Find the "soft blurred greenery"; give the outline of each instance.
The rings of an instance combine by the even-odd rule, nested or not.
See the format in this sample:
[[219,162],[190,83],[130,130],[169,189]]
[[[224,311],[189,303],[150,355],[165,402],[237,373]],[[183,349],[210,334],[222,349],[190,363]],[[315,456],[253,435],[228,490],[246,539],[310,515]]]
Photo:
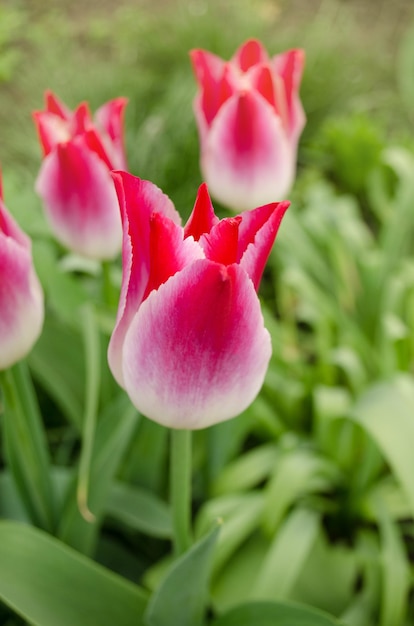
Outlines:
[[[168,443],[165,429],[137,415],[110,376],[104,354],[116,311],[102,303],[100,268],[76,265],[51,238],[33,189],[41,157],[30,112],[42,108],[44,89],[52,89],[71,107],[86,99],[94,110],[106,100],[122,95],[129,98],[125,123],[130,172],[157,183],[171,197],[184,218],[190,213],[200,179],[198,138],[192,108],[195,85],[187,51],[200,46],[228,59],[246,38],[259,37],[272,55],[290,47],[304,47],[307,59],[301,94],[308,121],[299,148],[297,181],[291,193],[292,205],[283,223],[261,285],[263,312],[273,340],[273,355],[263,390],[251,407],[237,419],[195,434],[193,489],[196,536],[200,539],[219,516],[223,521],[212,558],[211,615],[226,625],[244,601],[256,601],[263,620],[277,609],[261,608],[260,601],[298,601],[331,613],[345,626],[408,626],[414,623],[412,550],[414,534],[414,132],[414,9],[411,1],[359,0],[220,0],[87,2],[57,0],[4,0],[0,7],[0,160],[4,175],[6,204],[33,239],[36,266],[46,292],[48,312],[44,332],[29,359],[46,428],[59,521],[55,531],[57,538],[150,590],[178,585],[174,577],[159,585],[169,559],[170,518],[166,504]],[[88,390],[85,362],[89,357],[81,315],[87,301],[94,304],[100,331],[101,381],[97,427],[91,441],[85,441],[83,426],[84,405]],[[92,446],[89,504],[95,516],[93,524],[80,515],[75,497],[77,464],[87,445]],[[0,478],[0,516],[29,521],[4,462]],[[10,626],[19,623],[6,608],[0,609],[0,622]],[[114,286],[119,286],[120,266],[111,267]],[[163,607],[153,602],[150,615],[161,616]],[[191,557],[182,568],[195,567]]]

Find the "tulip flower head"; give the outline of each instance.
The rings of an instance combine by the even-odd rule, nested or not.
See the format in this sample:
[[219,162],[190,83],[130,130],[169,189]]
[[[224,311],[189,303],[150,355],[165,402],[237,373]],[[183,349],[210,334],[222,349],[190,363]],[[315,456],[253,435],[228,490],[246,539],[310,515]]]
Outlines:
[[271,354],[271,337],[265,328],[257,292],[263,270],[288,202],[269,204],[235,217],[220,220],[215,216],[206,185],[200,187],[193,211],[185,227],[181,226],[179,216],[170,200],[154,185],[124,172],[113,173],[121,209],[123,225],[123,278],[117,320],[110,342],[108,354],[110,368],[118,383],[125,388],[133,404],[147,417],[166,426],[181,429],[200,429],[236,416],[252,402],[261,388]]
[[245,210],[287,196],[295,177],[298,140],[305,123],[305,117],[298,93],[304,62],[304,52],[299,49],[293,49],[270,58],[261,43],[255,40],[249,40],[238,49],[232,59],[227,62],[205,50],[193,50],[190,54],[199,89],[194,102],[194,109],[199,132],[201,151],[201,171],[212,195],[233,210]]
[[127,100],[119,98],[104,104],[92,117],[87,104],[82,102],[73,113],[53,94],[47,91],[45,99],[45,110],[33,113],[44,158],[35,188],[43,201],[45,212],[51,228],[57,239],[72,251],[89,258],[102,260],[114,258],[121,249],[122,231],[116,194],[110,172],[114,169],[126,169],[126,160],[123,139],[123,112]]
[[27,235],[21,230],[4,205],[0,179],[0,370],[8,368],[24,357],[31,349],[40,334],[43,324],[44,315],[43,292],[32,262],[31,243]]

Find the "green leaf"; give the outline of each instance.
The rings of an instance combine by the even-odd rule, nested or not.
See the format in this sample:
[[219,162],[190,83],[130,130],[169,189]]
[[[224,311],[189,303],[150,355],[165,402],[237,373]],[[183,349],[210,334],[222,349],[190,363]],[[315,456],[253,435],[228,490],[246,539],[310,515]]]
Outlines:
[[12,474],[22,502],[33,523],[53,533],[55,523],[55,502],[50,473],[49,455],[45,433],[34,390],[27,367],[23,361],[0,373],[0,382],[5,404],[3,425],[7,462]]
[[149,603],[145,616],[145,626],[170,626],[174,624],[182,626],[202,626],[208,594],[208,586],[210,575],[212,553],[217,539],[219,528],[215,527],[212,531],[198,542],[186,553],[174,563],[167,573],[159,588],[153,595]]
[[328,460],[318,456],[311,450],[299,449],[289,451],[279,456],[277,463],[265,491],[265,504],[263,516],[263,525],[267,533],[272,536],[292,503],[304,494],[329,488],[336,479],[336,468],[330,464]]
[[135,408],[131,405],[126,395],[122,393],[107,408],[98,421],[91,462],[90,479],[89,507],[96,519],[95,523],[88,522],[82,517],[79,511],[76,495],[77,481],[73,480],[67,492],[59,527],[59,537],[72,546],[89,555],[94,548],[98,528],[105,510],[105,506],[112,481],[139,418]]
[[260,492],[251,492],[224,496],[208,501],[201,510],[196,521],[196,535],[201,536],[217,518],[223,519],[224,523],[221,530],[214,556],[213,569],[215,574],[238,548],[253,532],[259,525],[263,509],[264,498]]
[[100,337],[96,320],[96,313],[90,302],[81,309],[82,327],[83,332],[85,367],[86,372],[85,381],[85,403],[82,430],[82,440],[79,463],[77,498],[78,506],[81,513],[88,521],[94,521],[94,517],[89,508],[90,475],[96,429],[101,381],[100,370],[101,355],[100,348]]
[[131,436],[130,442],[127,451],[123,460],[122,479],[129,483],[137,483],[141,486],[151,490],[158,491],[165,481],[165,464],[167,459],[168,449],[168,429],[144,417],[139,422],[135,431]]
[[360,572],[360,580],[359,581],[361,589],[355,594],[352,601],[340,616],[341,621],[348,626],[378,626],[377,614],[381,593],[380,564],[378,535],[376,530],[364,530],[359,532],[356,542],[355,547],[359,562]]
[[211,626],[339,626],[340,623],[334,618],[322,612],[303,606],[277,603],[263,602],[252,603],[244,604],[230,611],[213,622]]
[[59,261],[56,247],[54,243],[43,240],[37,241],[33,241],[33,255],[36,269],[48,299],[49,306],[57,313],[59,317],[70,325],[76,324],[78,311],[81,305],[87,301],[87,294],[83,289],[81,281],[63,269]]
[[414,513],[414,459],[412,442],[414,441],[414,382],[407,376],[401,375],[395,377],[392,381],[375,384],[360,397],[352,411],[350,416],[365,429],[375,442],[390,465],[395,476],[405,492],[412,513]]
[[218,476],[213,484],[212,493],[217,496],[229,492],[234,492],[251,488],[255,486],[266,478],[273,469],[277,456],[277,447],[273,444],[268,444],[258,447],[240,456],[226,467]]
[[244,412],[238,416],[237,420],[230,420],[214,425],[206,431],[207,452],[206,465],[207,476],[209,481],[214,481],[223,468],[229,461],[232,457],[235,457],[240,449],[252,422],[251,414],[254,403]]
[[163,538],[170,538],[172,533],[171,517],[169,507],[165,503],[150,492],[141,488],[123,483],[117,482],[113,484],[106,507],[106,512],[114,518],[123,522],[133,529],[143,532],[151,536]]
[[251,597],[257,600],[279,599],[287,597],[302,570],[317,537],[319,526],[319,515],[314,512],[303,509],[295,509],[281,527],[268,551],[261,568],[256,577]]
[[54,400],[70,422],[75,425],[77,430],[81,430],[84,399],[84,389],[85,369],[81,339],[80,335],[66,324],[61,324],[57,318],[52,315],[47,315],[42,334],[29,356],[28,361],[34,377]]
[[379,516],[380,524],[380,531],[382,540],[381,553],[381,559],[383,586],[383,590],[381,598],[381,626],[387,626],[391,624],[398,626],[403,623],[406,613],[408,605],[408,597],[411,579],[410,568],[401,534],[396,524],[391,519],[387,510],[382,506],[380,506]]
[[268,552],[269,546],[269,542],[263,535],[263,533],[256,532],[249,537],[243,544],[242,549],[237,550],[217,575],[213,577],[211,593],[212,597],[213,608],[220,614],[236,606],[249,600],[252,588],[252,572],[257,572],[259,571]]
[[21,524],[10,522],[0,522],[0,599],[34,626],[90,626],[94,624],[101,626],[143,626],[142,618],[146,605],[146,595],[143,590],[79,554],[43,532]]
[[8,471],[4,470],[0,473],[0,517],[28,523],[31,522],[26,512],[16,489],[16,486],[11,475]]
[[312,546],[286,599],[290,601],[303,603],[317,607],[321,610],[337,615],[344,611],[355,596],[355,587],[361,573],[361,556],[358,550],[342,541],[332,542],[326,535],[323,525],[319,524],[318,531]]

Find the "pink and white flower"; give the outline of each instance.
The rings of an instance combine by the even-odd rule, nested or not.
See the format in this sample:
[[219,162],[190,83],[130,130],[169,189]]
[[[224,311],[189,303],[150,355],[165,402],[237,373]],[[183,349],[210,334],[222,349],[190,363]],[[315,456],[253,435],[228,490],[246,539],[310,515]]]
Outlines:
[[265,327],[257,293],[263,270],[288,202],[272,203],[235,217],[218,220],[215,213],[205,184],[200,187],[193,211],[185,227],[181,226],[179,216],[169,198],[154,185],[124,172],[113,173],[120,204],[123,226],[123,278],[116,325],[111,338],[108,353],[109,364],[115,378],[125,389],[137,409],[152,420],[173,428],[200,429],[236,416],[251,403],[261,388],[271,354],[271,339]]
[[299,88],[305,59],[303,50],[293,49],[270,58],[262,44],[256,40],[249,40],[240,47],[230,61],[225,61],[210,52],[197,49],[190,53],[195,75],[199,88],[194,103],[194,107],[201,145],[201,170],[212,195],[225,205],[235,210],[244,210],[287,196],[295,178],[298,140],[305,123],[305,116],[299,97]]
[[114,258],[121,249],[122,231],[116,194],[110,172],[114,169],[127,169],[123,136],[123,113],[127,101],[123,98],[114,99],[100,107],[93,118],[86,103],[81,103],[73,113],[51,92],[47,92],[45,98],[45,110],[34,112],[33,116],[36,124],[44,158],[36,184],[36,190],[42,199],[49,224],[57,239],[72,251],[89,258],[101,260]]
[[0,180],[0,370],[10,367],[28,354],[41,332],[43,324],[44,315],[43,292],[34,268],[31,253],[31,242],[28,236],[21,230],[4,205],[1,184]]

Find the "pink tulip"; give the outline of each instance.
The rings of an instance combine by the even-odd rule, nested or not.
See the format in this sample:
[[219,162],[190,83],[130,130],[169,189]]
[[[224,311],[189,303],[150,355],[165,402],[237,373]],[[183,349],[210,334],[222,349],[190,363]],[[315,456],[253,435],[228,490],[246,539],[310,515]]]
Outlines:
[[193,211],[185,227],[181,227],[179,216],[170,200],[154,185],[124,172],[113,173],[120,205],[123,224],[123,277],[117,320],[110,342],[108,356],[111,370],[118,383],[125,388],[134,405],[147,417],[166,426],[181,429],[200,429],[236,416],[251,403],[261,388],[271,354],[271,339],[265,327],[257,293],[263,270],[288,202],[269,204],[235,217],[220,220],[215,216],[206,185],[200,187]]
[[122,243],[122,230],[116,194],[110,172],[114,169],[126,169],[126,160],[123,141],[123,112],[127,101],[121,98],[108,102],[99,109],[93,119],[86,103],[81,103],[73,113],[53,94],[47,91],[45,110],[33,113],[44,156],[43,163],[36,184],[36,189],[43,201],[47,219],[57,239],[71,250],[86,257],[102,260],[114,258],[120,251]]
[[298,140],[305,123],[305,117],[298,93],[304,62],[304,52],[296,48],[270,58],[261,43],[255,40],[249,40],[240,47],[231,60],[227,62],[205,50],[193,50],[190,54],[199,89],[194,102],[194,109],[199,132],[201,148],[201,170],[212,194],[222,203],[235,210],[245,210],[286,196],[292,185],[295,177]]
[[42,289],[34,269],[31,252],[31,242],[27,235],[22,231],[7,210],[3,202],[3,197],[0,180],[0,370],[6,369],[24,357],[31,349],[40,334],[42,328],[44,315],[43,294]]

